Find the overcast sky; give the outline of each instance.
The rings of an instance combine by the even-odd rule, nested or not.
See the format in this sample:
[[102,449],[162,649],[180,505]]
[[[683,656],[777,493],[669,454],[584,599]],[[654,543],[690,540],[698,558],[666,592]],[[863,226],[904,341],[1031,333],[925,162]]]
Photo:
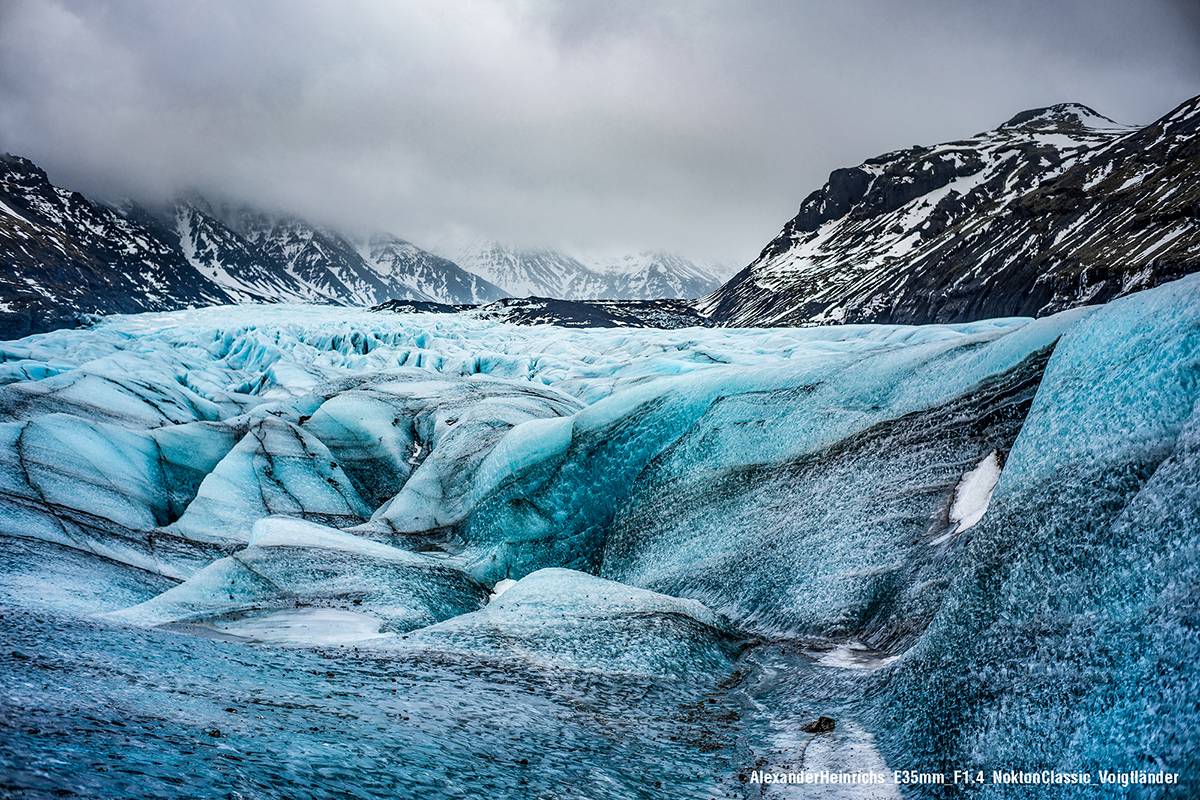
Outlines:
[[1066,0],[1011,2],[720,2],[536,2],[385,2],[0,0],[0,148],[34,158],[59,184],[112,195],[161,195],[190,187],[344,223],[390,230],[422,244],[456,231],[521,243],[595,250],[666,249],[740,266],[751,259],[833,169],[901,146],[944,141],[996,126],[1019,110],[1071,100],[1125,122],[1149,122],[1200,89],[1200,4],[1193,2]]

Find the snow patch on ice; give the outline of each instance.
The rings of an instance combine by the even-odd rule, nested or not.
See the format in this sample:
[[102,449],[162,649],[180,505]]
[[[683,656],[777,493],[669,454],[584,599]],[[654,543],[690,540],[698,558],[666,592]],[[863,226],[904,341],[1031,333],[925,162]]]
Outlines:
[[490,602],[495,600],[501,596],[505,592],[512,587],[516,585],[517,581],[516,580],[505,578],[507,579],[502,579],[495,584],[489,596],[488,601]]
[[971,470],[964,475],[955,491],[955,497],[949,513],[950,521],[956,523],[953,533],[959,533],[976,525],[983,517],[990,503],[993,492],[1001,473],[997,452],[993,451]]
[[837,645],[825,651],[812,651],[811,653],[822,666],[869,671],[873,671],[889,665],[898,659],[899,655],[884,656],[861,642],[855,641],[849,641]]

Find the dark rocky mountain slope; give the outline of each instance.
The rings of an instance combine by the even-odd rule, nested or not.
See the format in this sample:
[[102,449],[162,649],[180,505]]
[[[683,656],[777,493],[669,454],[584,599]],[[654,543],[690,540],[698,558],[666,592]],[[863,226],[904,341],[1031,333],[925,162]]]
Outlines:
[[799,211],[757,259],[699,305],[702,312],[723,325],[794,325],[851,322],[919,323],[960,321],[1017,315],[1043,315],[1074,306],[1101,302],[1180,277],[1200,266],[1200,98],[1193,98],[1145,128],[1123,126],[1077,103],[1021,112],[999,128],[959,141],[928,147],[914,147],[870,159],[856,167],[834,170],[825,186],[805,198]]
[[44,171],[26,158],[0,155],[0,338],[10,338],[81,323],[91,315],[165,310],[237,302],[311,302],[366,306],[392,299],[447,303],[491,302],[507,295],[497,286],[396,236],[384,233],[360,242],[293,216],[273,215],[250,209],[218,207],[199,197],[189,197],[157,209],[126,203],[114,208],[52,184]]
[[90,312],[128,313],[231,302],[231,295],[193,268],[177,245],[153,229],[106,206],[92,202],[79,193],[51,185],[45,173],[28,159],[0,154],[0,336],[9,338],[71,324]]

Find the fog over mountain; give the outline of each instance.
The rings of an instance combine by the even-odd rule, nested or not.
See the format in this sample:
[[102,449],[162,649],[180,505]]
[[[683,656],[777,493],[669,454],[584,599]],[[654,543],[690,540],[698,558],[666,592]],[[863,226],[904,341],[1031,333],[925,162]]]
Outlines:
[[629,253],[668,251],[702,263],[748,264],[832,169],[919,142],[943,141],[994,128],[1008,112],[1067,101],[1083,103],[1122,123],[1148,123],[1200,86],[1199,18],[1193,3],[1056,2],[1052,4],[692,2],[642,3],[423,3],[114,3],[6,0],[0,4],[0,149],[30,157],[57,183],[94,196],[164,198],[184,190],[290,212],[333,225],[397,231],[420,247],[456,230],[522,247]]

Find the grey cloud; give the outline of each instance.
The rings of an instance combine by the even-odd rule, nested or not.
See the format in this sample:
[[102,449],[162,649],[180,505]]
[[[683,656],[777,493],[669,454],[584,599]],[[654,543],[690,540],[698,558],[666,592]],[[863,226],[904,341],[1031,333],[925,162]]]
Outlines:
[[57,180],[86,191],[157,196],[191,188],[361,226],[385,228],[422,242],[453,228],[512,241],[598,249],[664,248],[740,264],[749,260],[832,169],[897,147],[939,141],[994,126],[1019,110],[1066,100],[1078,100],[1122,121],[1145,122],[1200,88],[1197,14],[1189,3],[1033,2],[577,2],[93,2],[0,0],[0,147],[31,156]]

